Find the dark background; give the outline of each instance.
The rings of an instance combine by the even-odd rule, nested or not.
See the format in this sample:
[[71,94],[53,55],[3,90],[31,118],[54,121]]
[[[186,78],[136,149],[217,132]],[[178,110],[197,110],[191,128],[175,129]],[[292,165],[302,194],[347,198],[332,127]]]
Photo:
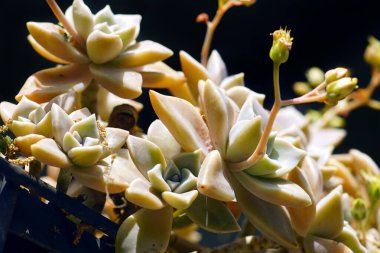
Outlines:
[[[370,69],[363,61],[363,53],[366,46],[368,35],[380,36],[379,0],[321,0],[317,1],[299,0],[259,0],[251,8],[241,7],[231,9],[225,16],[216,32],[212,47],[219,50],[227,65],[230,74],[241,72],[246,72],[246,84],[255,91],[267,94],[266,107],[270,107],[272,101],[272,66],[268,56],[271,40],[269,34],[281,26],[290,28],[295,39],[289,61],[281,69],[282,94],[284,98],[294,97],[291,87],[293,82],[304,79],[304,71],[311,66],[318,66],[325,70],[339,66],[349,67],[354,75],[360,78],[359,86],[365,86],[370,78]],[[198,13],[205,12],[213,16],[217,5],[217,0],[114,0],[110,1],[100,0],[86,1],[94,13],[109,3],[115,13],[133,14],[138,13],[143,16],[139,40],[149,39],[160,43],[173,50],[176,54],[166,62],[174,68],[179,70],[178,52],[183,49],[198,59],[205,31],[205,25],[194,22]],[[1,77],[0,100],[12,100],[28,76],[36,71],[54,65],[36,54],[26,40],[27,32],[25,25],[26,21],[57,22],[44,0],[31,0],[27,1],[3,0],[0,11],[1,27],[0,47]],[[338,150],[345,151],[351,148],[357,148],[370,154],[380,164],[380,158],[377,154],[380,137],[380,113],[366,108],[362,108],[352,113],[347,121],[347,125],[349,136]],[[140,117],[140,123],[145,129],[155,117],[146,101],[146,107]],[[65,10],[72,1],[58,0],[59,5]],[[146,99],[146,89],[142,99]]]

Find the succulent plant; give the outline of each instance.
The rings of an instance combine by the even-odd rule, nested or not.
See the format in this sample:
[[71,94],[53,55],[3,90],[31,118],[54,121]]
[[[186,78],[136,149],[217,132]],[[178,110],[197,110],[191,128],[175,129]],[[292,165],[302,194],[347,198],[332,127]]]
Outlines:
[[[82,0],[75,0],[65,13],[57,16],[63,26],[50,23],[29,22],[27,26],[30,33],[28,40],[36,51],[46,59],[63,65],[40,71],[30,76],[16,97],[19,101],[23,95],[34,101],[44,102],[59,94],[72,90],[82,92],[93,80],[108,91],[122,98],[135,98],[141,94],[141,86],[152,88],[162,88],[183,83],[183,77],[161,62],[172,55],[172,51],[157,43],[150,41],[135,42],[139,31],[141,15],[128,15],[114,14],[108,5],[94,15]],[[60,12],[59,7],[52,3],[55,13]]]

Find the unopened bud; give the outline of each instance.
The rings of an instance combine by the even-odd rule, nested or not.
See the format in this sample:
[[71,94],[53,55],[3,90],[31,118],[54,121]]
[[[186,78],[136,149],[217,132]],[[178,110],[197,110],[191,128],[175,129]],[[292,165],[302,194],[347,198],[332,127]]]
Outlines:
[[317,86],[323,82],[325,78],[324,73],[320,68],[316,67],[313,67],[306,71],[306,77],[308,81],[312,87],[316,87]]
[[334,81],[338,80],[344,77],[347,77],[349,73],[348,69],[339,67],[328,71],[325,73],[325,77],[326,83],[330,83]]
[[327,96],[327,102],[331,104],[334,104],[343,99],[352,93],[353,91],[357,86],[358,79],[356,78],[345,77],[333,82],[329,83],[326,88]]
[[357,221],[363,221],[367,216],[367,209],[364,200],[360,198],[356,199],[355,199],[351,208],[351,216]]
[[372,177],[369,183],[368,190],[368,194],[370,199],[372,203],[376,203],[379,199],[380,201],[380,179],[374,177],[373,179]]
[[293,37],[292,39],[290,36],[290,30],[285,30],[280,28],[280,29],[275,31],[272,35],[273,35],[273,43],[269,55],[273,62],[279,64],[284,63],[288,60],[289,54],[290,49],[291,51]]
[[375,38],[376,37],[370,36],[368,40],[369,42],[369,44],[366,49],[364,54],[364,58],[367,63],[373,66],[379,67],[380,65],[380,41]]
[[301,95],[301,96],[309,92],[310,90],[311,92],[311,87],[307,84],[309,83],[301,82],[295,82],[293,86],[293,90],[297,95]]

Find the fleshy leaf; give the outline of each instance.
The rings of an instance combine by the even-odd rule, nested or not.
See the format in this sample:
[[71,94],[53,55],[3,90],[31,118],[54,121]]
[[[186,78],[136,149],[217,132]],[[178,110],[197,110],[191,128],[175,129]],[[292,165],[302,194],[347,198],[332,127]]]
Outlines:
[[311,198],[312,204],[306,207],[300,208],[295,208],[289,207],[287,208],[291,219],[292,225],[295,231],[300,235],[304,236],[308,233],[309,228],[315,217],[316,211],[316,200],[313,193],[311,186],[307,180],[302,170],[296,168],[289,173],[288,178],[290,180],[297,184],[305,190]]
[[342,191],[342,187],[340,185],[318,202],[317,207],[316,215],[314,220],[310,227],[309,234],[331,239],[334,238],[340,234],[343,228],[343,212],[341,200]]
[[62,146],[62,142],[65,135],[67,133],[74,123],[74,121],[70,119],[69,114],[68,116],[66,112],[64,112],[62,108],[55,104],[53,104],[52,107],[51,111],[52,117],[52,125],[54,136],[55,141]]
[[124,146],[129,135],[129,132],[125,130],[117,128],[107,127],[105,130],[106,137],[105,139],[107,146],[104,151],[104,153],[102,157],[105,157],[110,154],[113,153],[117,152],[120,148]]
[[269,203],[255,196],[246,190],[232,174],[229,177],[232,186],[235,191],[236,199],[245,215],[252,224],[254,226],[266,236],[283,246],[287,248],[293,248],[297,247],[297,241],[288,216],[283,207]]
[[3,122],[4,123],[8,121],[8,120],[12,118],[12,114],[13,115],[17,105],[14,104],[6,101],[4,101],[0,103],[0,110],[1,118]]
[[161,151],[158,146],[148,140],[133,136],[128,136],[127,143],[128,147],[131,157],[136,165],[136,166],[145,177],[147,177],[147,172],[155,166],[155,165],[160,164],[165,169],[166,165],[165,159]]
[[354,253],[349,248],[342,243],[340,243],[335,241],[309,235],[304,239],[304,243],[305,253],[325,253],[329,252],[340,253]]
[[131,68],[141,66],[159,61],[165,60],[166,58],[170,57],[173,53],[171,50],[165,47],[158,43],[152,41],[146,40],[148,41],[142,41],[135,44],[127,48],[127,50],[112,61],[111,65],[112,64],[119,67],[127,68]]
[[208,197],[198,193],[198,196],[190,207],[187,209],[185,211],[188,217],[195,223],[202,228],[208,231],[219,233],[226,233],[235,232],[241,230],[233,215],[224,203]]
[[[299,162],[303,159],[306,153],[302,150],[295,147],[282,138],[277,137],[274,142],[273,149],[268,158],[266,154],[263,159],[247,169],[246,168],[246,172],[252,175],[259,175],[272,178],[273,177],[280,177],[284,175],[289,172],[296,167]],[[279,169],[272,165],[280,165]]]
[[34,123],[30,122],[26,122],[14,120],[12,123],[11,128],[11,129],[15,136],[23,136],[34,133],[35,128],[36,126]]
[[24,96],[26,96],[32,100],[40,103],[47,102],[59,95],[71,91],[81,92],[90,82],[92,78],[87,65],[83,64],[70,64],[68,65],[60,66],[42,70],[35,73],[27,79],[20,91],[16,96],[16,100],[20,100]]
[[180,153],[181,147],[168,130],[163,123],[159,120],[154,120],[150,125],[147,132],[147,139],[152,142],[154,143],[160,148],[164,155],[166,159],[170,160],[171,159],[176,155]]
[[215,199],[222,201],[231,201],[235,199],[234,192],[225,176],[225,170],[222,158],[217,150],[213,150],[206,157],[201,166],[200,171],[198,176],[197,187],[200,193]]
[[88,55],[93,62],[97,64],[102,64],[107,62],[113,59],[118,56],[121,52],[123,48],[123,42],[119,36],[114,34],[108,34],[98,30],[95,30],[88,36],[86,44],[87,50]]
[[85,64],[84,63],[89,63],[89,59],[72,45],[65,37],[63,28],[57,25],[50,23],[27,22],[27,26],[28,30],[33,37],[37,43],[53,55],[68,62]]
[[129,217],[123,222],[118,231],[115,244],[116,253],[132,253],[149,252],[162,253],[166,252],[169,242],[172,225],[172,217],[173,209],[169,205],[159,210],[155,210],[141,209]]
[[237,122],[231,129],[229,134],[229,138],[226,157],[228,161],[233,162],[241,162],[249,158],[250,155],[254,152],[257,145],[260,139],[261,135],[261,117],[259,116],[251,120],[242,120]]
[[29,135],[21,136],[20,136],[14,139],[14,143],[19,149],[23,155],[27,157],[32,155],[31,146],[32,145],[45,138],[47,137],[41,135],[35,134],[27,134]]
[[51,112],[48,112],[38,123],[35,128],[34,132],[38,134],[40,134],[46,137],[53,137],[52,120]]
[[182,168],[181,171],[181,180],[180,185],[173,191],[176,193],[183,193],[191,190],[195,188],[197,184],[197,179],[188,168]]
[[151,90],[149,94],[153,108],[160,119],[184,150],[190,152],[201,149],[204,154],[207,154],[209,149],[210,141],[208,129],[197,109],[187,101],[179,98],[169,96],[165,96]]
[[261,104],[264,102],[265,96],[265,95],[257,93],[251,90],[246,87],[242,86],[236,86],[231,88],[226,91],[226,95],[229,97],[241,108],[242,106],[250,95],[251,95],[256,98],[259,103]]
[[37,110],[35,109],[39,108],[39,104],[28,99],[29,98],[23,97],[14,109],[12,116],[12,119],[16,119],[21,116],[21,117],[25,118],[29,118],[29,114],[34,110]]
[[86,40],[88,36],[91,32],[93,30],[94,22],[94,18],[92,13],[88,6],[84,4],[83,0],[74,0],[72,6],[72,12],[73,20],[76,30],[83,39]]
[[334,237],[334,241],[340,242],[344,244],[352,250],[353,252],[358,253],[367,253],[367,249],[361,244],[358,238],[358,234],[349,224],[345,224],[341,233],[335,238]]
[[181,72],[177,72],[170,68],[169,66],[162,62],[156,62],[154,63],[135,68],[133,70],[141,74],[143,79],[142,86],[146,88],[173,88],[183,84],[185,82],[185,78]]
[[161,192],[167,191],[171,191],[171,189],[170,187],[165,181],[162,174],[162,168],[161,164],[157,164],[150,170],[147,173],[148,178],[153,187],[157,190]]
[[48,60],[59,64],[69,64],[69,62],[58,57],[54,55],[47,50],[43,47],[34,39],[32,35],[28,34],[27,39],[28,41],[36,52],[43,57]]
[[69,131],[72,133],[75,131],[77,131],[82,138],[86,137],[99,138],[99,131],[97,127],[96,118],[96,117],[94,114],[90,116],[81,120],[78,122],[76,122],[71,126]]
[[178,168],[184,168],[189,169],[192,173],[193,175],[197,176],[199,172],[201,164],[201,160],[203,159],[203,155],[201,151],[202,150],[197,150],[193,152],[180,153],[174,157],[172,159]]
[[127,188],[130,182],[135,179],[140,177],[144,179],[142,175],[135,169],[131,166],[129,155],[127,150],[120,150],[117,155],[115,159],[105,159],[94,166],[90,167],[77,167],[75,166],[71,169],[72,173],[76,180],[85,186],[98,191],[106,193],[107,192],[111,194],[124,192]]
[[255,177],[248,174],[243,171],[234,173],[234,175],[241,184],[247,190],[251,193],[264,200],[270,203],[277,205],[281,205],[293,207],[305,207],[313,204],[308,194],[299,186],[291,181],[280,178],[265,178]]
[[102,86],[109,91],[120,97],[125,98],[134,98],[138,97],[141,93],[141,86],[143,81],[141,74],[133,71],[128,71],[121,69],[111,67],[107,65],[98,65],[90,64],[90,70],[95,80]]
[[179,210],[187,209],[194,201],[197,197],[198,195],[198,191],[196,190],[186,192],[182,193],[178,193],[167,191],[162,193],[162,198],[171,206]]
[[209,77],[208,73],[205,67],[204,67],[192,57],[187,53],[183,51],[180,51],[180,59],[182,70],[187,78],[187,82],[194,98],[197,99],[199,94],[198,89],[198,84],[199,80],[207,80]]
[[302,163],[301,168],[305,175],[305,176],[311,187],[312,192],[315,197],[316,201],[318,201],[322,195],[323,191],[323,180],[322,175],[320,169],[318,169],[316,162],[311,157],[307,155]]
[[135,204],[144,208],[153,209],[159,209],[163,208],[165,204],[163,202],[158,196],[151,191],[151,185],[148,181],[140,179],[135,179],[129,186],[126,192],[126,196],[127,200]]
[[224,78],[225,79],[227,76],[227,69],[225,64],[217,50],[213,50],[208,60],[207,65],[207,69],[210,79],[217,84],[220,84]]
[[371,157],[364,153],[360,151],[355,149],[350,149],[349,153],[353,160],[353,166],[354,170],[358,173],[360,173],[360,171],[365,170],[367,173],[375,175],[379,175],[380,171],[378,166]]
[[39,161],[48,165],[65,169],[71,167],[71,163],[65,153],[64,154],[54,140],[45,138],[47,139],[43,139],[36,143],[31,146],[31,151],[33,156]]
[[224,78],[220,84],[220,87],[226,91],[234,87],[239,86],[243,86],[244,84],[244,73],[240,73],[238,74],[237,74]]
[[81,145],[77,139],[69,132],[66,132],[66,133],[63,138],[62,145],[63,150],[66,152],[67,152],[71,149],[76,147],[80,147]]
[[101,145],[93,145],[95,146],[79,147],[75,147],[70,150],[69,149],[68,155],[73,164],[83,167],[89,167],[94,165],[98,162],[101,157],[103,153],[103,149]]
[[219,88],[208,79],[204,84],[202,89],[200,89],[203,104],[211,139],[215,147],[221,152],[222,156],[225,156],[226,152],[228,138],[228,134],[230,130],[230,126],[234,119],[234,115],[231,115],[228,104],[229,102]]

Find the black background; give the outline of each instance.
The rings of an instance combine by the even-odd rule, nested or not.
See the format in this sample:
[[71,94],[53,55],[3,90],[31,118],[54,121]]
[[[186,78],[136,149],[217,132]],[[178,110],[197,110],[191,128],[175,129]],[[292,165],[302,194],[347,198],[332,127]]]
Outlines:
[[[281,26],[290,28],[295,39],[289,61],[281,69],[281,85],[283,98],[294,97],[291,86],[294,81],[303,80],[305,70],[312,66],[318,66],[325,70],[339,66],[349,67],[354,75],[360,78],[359,86],[365,86],[369,79],[370,69],[363,61],[363,53],[366,46],[368,35],[380,36],[379,0],[321,0],[317,1],[299,0],[259,0],[256,4],[248,8],[244,7],[233,8],[225,16],[217,30],[212,47],[219,50],[227,65],[229,73],[246,72],[246,85],[258,92],[267,93],[266,108],[270,107],[272,100],[272,66],[268,56],[271,40],[269,34]],[[213,16],[217,5],[217,0],[114,0],[110,1],[100,0],[86,1],[94,13],[109,3],[115,13],[134,14],[138,13],[143,16],[139,40],[149,39],[160,43],[173,50],[176,54],[166,62],[179,71],[178,51],[183,49],[198,59],[205,31],[205,25],[194,22],[198,13],[205,12]],[[0,45],[1,79],[0,100],[12,100],[28,76],[36,71],[54,65],[36,54],[26,40],[27,32],[25,24],[28,21],[44,21],[57,22],[44,0],[3,0],[0,7],[1,29]],[[368,153],[379,163],[378,148],[380,138],[380,112],[362,108],[352,113],[346,122],[349,135],[338,150],[345,151],[351,148],[357,148]],[[145,129],[155,117],[151,110],[145,91],[142,100],[146,102],[146,107],[140,117],[140,123]],[[64,10],[70,5],[72,1],[57,0]]]

